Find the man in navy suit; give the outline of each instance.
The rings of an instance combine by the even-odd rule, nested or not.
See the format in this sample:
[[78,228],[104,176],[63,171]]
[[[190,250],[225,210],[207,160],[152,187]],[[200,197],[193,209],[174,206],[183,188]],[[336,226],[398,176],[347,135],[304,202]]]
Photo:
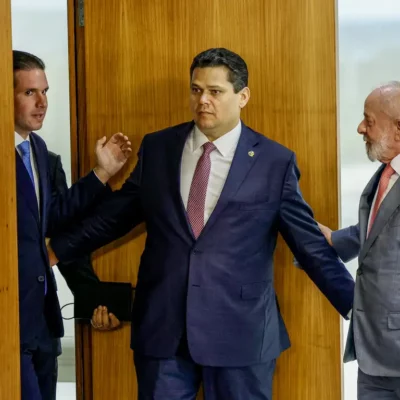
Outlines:
[[105,138],[98,141],[96,148],[98,164],[94,170],[75,184],[63,196],[52,196],[47,148],[43,140],[32,131],[41,129],[47,110],[47,97],[48,85],[42,60],[29,53],[14,51],[13,55],[16,164],[17,194],[17,209],[20,331],[21,349],[21,388],[22,400],[49,400],[53,398],[53,377],[55,369],[54,339],[63,336],[63,325],[53,277],[50,268],[45,239],[69,225],[72,219],[82,217],[89,207],[109,190],[105,184],[124,164],[130,153],[130,144],[122,134],[116,134],[105,144]]
[[272,381],[276,357],[291,344],[280,314],[273,283],[273,255],[279,231],[308,274],[342,316],[347,316],[352,306],[354,282],[318,228],[311,210],[302,197],[298,186],[299,174],[294,153],[246,126],[240,119],[241,110],[246,106],[250,96],[246,63],[240,56],[226,49],[218,48],[205,51],[195,57],[190,70],[190,101],[193,121],[147,135],[143,139],[136,167],[124,185],[77,227],[52,239],[50,253],[51,264],[95,249],[125,234],[144,220],[147,227],[146,246],[141,258],[132,317],[132,338],[140,399],[194,399],[202,381],[206,400],[265,400],[272,398]]

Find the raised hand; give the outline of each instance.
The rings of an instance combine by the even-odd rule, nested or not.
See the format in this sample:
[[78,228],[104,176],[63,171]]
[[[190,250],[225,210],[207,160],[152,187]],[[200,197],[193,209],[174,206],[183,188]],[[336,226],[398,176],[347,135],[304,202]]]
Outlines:
[[131,144],[127,136],[126,136],[121,133],[117,133],[112,136],[110,140],[106,143],[106,138],[105,136],[97,141],[96,146],[97,165],[94,170],[97,176],[104,184],[122,168],[132,153]]

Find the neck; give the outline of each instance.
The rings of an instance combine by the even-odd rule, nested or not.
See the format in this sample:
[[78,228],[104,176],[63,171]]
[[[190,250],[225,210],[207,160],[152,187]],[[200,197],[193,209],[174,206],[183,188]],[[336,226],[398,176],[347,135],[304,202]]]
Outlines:
[[215,141],[216,140],[232,130],[238,125],[240,120],[238,120],[227,126],[226,126],[220,129],[217,128],[208,130],[208,129],[203,130],[199,127],[198,127],[211,142]]
[[30,132],[27,132],[27,131],[16,128],[15,127],[15,132],[19,135],[25,140],[28,138]]

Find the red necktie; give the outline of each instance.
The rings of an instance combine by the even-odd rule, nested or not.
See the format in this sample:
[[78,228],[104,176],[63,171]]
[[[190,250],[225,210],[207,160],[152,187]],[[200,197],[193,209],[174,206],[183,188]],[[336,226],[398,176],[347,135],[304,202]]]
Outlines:
[[204,216],[206,195],[209,178],[211,167],[210,153],[217,148],[215,146],[212,142],[208,142],[203,145],[203,153],[198,162],[196,167],[190,189],[187,208],[188,217],[195,237],[198,238],[204,226]]
[[391,167],[390,163],[389,165],[388,163],[383,171],[379,181],[378,191],[374,205],[371,215],[370,220],[368,232],[369,233],[372,227],[374,222],[384,195],[386,191],[391,177],[395,172],[395,170]]

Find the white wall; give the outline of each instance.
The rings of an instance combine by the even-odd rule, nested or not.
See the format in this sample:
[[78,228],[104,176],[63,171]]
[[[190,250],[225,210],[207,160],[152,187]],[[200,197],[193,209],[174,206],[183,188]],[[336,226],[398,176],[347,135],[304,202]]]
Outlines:
[[[377,163],[370,162],[366,156],[364,143],[361,136],[357,134],[356,128],[363,117],[363,107],[366,96],[377,86],[390,80],[400,80],[400,0],[338,0],[338,45],[339,67],[339,118],[340,140],[341,188],[341,226],[344,227],[355,224],[358,220],[358,206],[361,193],[367,183],[378,167]],[[344,400],[356,400],[357,362],[344,365]],[[346,264],[354,278],[357,267],[357,261]],[[348,322],[344,322],[343,338],[344,342],[347,336]]]
[[[70,185],[70,172],[71,168],[70,145],[69,80],[68,48],[67,9],[67,0],[12,0],[12,29],[13,49],[27,51],[32,53],[43,59],[46,65],[46,72],[49,84],[48,101],[49,105],[47,115],[42,129],[38,132],[46,142],[49,150],[61,155],[68,181]],[[64,357],[69,359],[67,363],[71,364],[71,353],[73,357],[74,335],[74,324],[73,320],[64,322],[65,330],[65,337],[62,341],[64,350]],[[74,301],[73,297],[57,268],[54,268],[58,284],[58,294],[61,305]],[[73,312],[72,306],[64,310],[63,315],[67,317],[72,316]],[[60,376],[61,380],[64,374],[61,366]],[[71,380],[71,372],[69,376]]]

